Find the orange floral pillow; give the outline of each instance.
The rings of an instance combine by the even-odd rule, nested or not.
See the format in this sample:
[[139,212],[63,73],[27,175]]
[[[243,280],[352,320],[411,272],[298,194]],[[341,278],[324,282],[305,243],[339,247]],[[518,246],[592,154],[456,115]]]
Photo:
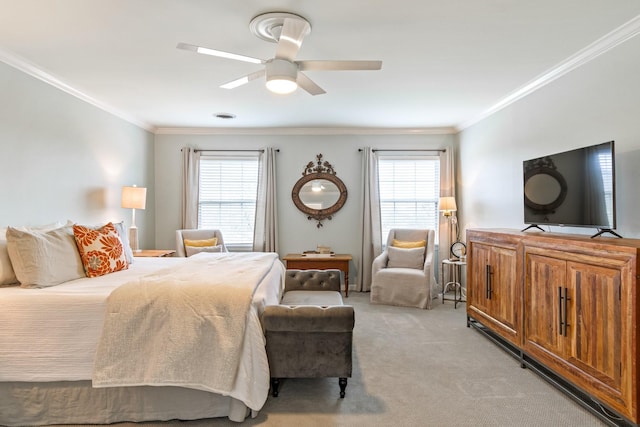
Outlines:
[[95,277],[104,275],[113,272],[127,269],[128,265],[122,242],[116,229],[111,222],[102,227],[97,229],[82,226],[77,224],[73,226],[74,236],[86,273],[88,277]]

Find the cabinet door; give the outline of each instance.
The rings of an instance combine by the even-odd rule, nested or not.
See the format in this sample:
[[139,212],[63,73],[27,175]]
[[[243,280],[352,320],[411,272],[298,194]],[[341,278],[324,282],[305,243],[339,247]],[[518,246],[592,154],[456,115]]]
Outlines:
[[568,267],[568,280],[573,291],[569,305],[573,307],[574,319],[569,318],[569,328],[570,332],[566,357],[569,362],[597,380],[616,390],[620,390],[622,365],[621,348],[623,341],[621,337],[622,320],[621,311],[621,273],[619,269],[569,262]]
[[[634,383],[625,367],[632,364],[632,346],[628,334],[631,329],[625,322],[631,321],[622,314],[628,309],[622,302],[623,292],[627,292],[622,284],[630,281],[630,267],[626,265],[613,265],[617,262],[590,257],[591,262],[580,262],[567,259],[570,254],[557,253],[558,257],[542,255],[540,249],[526,250],[525,307],[526,316],[525,333],[525,351],[578,386],[627,416],[635,416],[629,406],[634,394]],[[596,265],[609,261],[610,266]]]
[[519,314],[522,310],[520,292],[521,283],[517,275],[517,262],[515,250],[501,247],[492,247],[490,259],[489,286],[489,311],[493,317],[502,324],[515,331]]
[[470,253],[471,264],[468,268],[468,312],[471,316],[481,319],[485,325],[516,345],[521,345],[518,319],[522,308],[521,299],[521,279],[518,278],[516,249],[483,243],[471,242]]
[[527,254],[526,267],[525,296],[526,317],[525,338],[525,349],[533,354],[538,354],[541,348],[561,357],[564,357],[564,327],[561,323],[564,306],[560,296],[565,294],[566,282],[566,261],[554,258],[533,254]]
[[468,267],[468,284],[467,295],[469,307],[473,307],[481,312],[487,312],[489,303],[487,274],[490,263],[491,246],[473,242],[470,246],[470,252],[469,257],[471,263]]

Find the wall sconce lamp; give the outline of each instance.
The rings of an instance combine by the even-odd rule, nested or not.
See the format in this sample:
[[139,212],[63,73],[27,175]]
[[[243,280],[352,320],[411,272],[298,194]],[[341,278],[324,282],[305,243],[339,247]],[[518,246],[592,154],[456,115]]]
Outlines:
[[134,186],[123,186],[122,190],[121,207],[123,208],[132,209],[132,221],[129,230],[129,240],[132,251],[136,252],[140,252],[138,240],[138,230],[135,221],[135,210],[140,209],[144,210],[146,206],[146,188],[142,187],[138,187]]
[[439,210],[444,213],[442,215],[448,218],[452,216],[457,209],[456,202],[454,197],[446,196],[448,197],[440,197],[439,202]]

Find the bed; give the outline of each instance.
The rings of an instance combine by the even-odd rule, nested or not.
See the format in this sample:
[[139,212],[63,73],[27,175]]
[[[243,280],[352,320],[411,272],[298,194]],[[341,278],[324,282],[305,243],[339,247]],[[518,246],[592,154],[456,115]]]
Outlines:
[[[260,317],[265,305],[278,304],[283,288],[284,267],[275,254],[205,253],[189,258],[138,258],[124,270],[92,278],[80,278],[42,289],[25,289],[18,286],[0,287],[0,424],[9,426],[55,424],[102,424],[118,422],[180,419],[184,420],[226,416],[233,421],[241,421],[260,410],[267,398],[269,386],[269,372]],[[255,285],[246,314],[246,323],[238,352],[237,370],[229,390],[220,391],[213,387],[172,381],[165,383],[126,382],[120,385],[105,380],[99,389],[92,382],[96,377],[96,362],[101,358],[97,348],[105,345],[104,338],[112,296],[124,288],[135,286],[151,277],[165,277],[170,271],[186,271],[198,258],[201,264],[214,264],[210,275],[217,277],[227,262],[243,263],[258,255],[270,263]],[[229,370],[227,363],[219,364]],[[203,348],[212,343],[201,343]]]

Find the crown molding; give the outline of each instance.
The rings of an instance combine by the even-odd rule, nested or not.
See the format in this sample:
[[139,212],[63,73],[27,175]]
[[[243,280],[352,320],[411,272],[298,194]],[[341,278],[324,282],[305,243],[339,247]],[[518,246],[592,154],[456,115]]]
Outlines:
[[610,50],[634,37],[640,33],[640,14],[607,34],[563,61],[510,94],[471,120],[462,123],[455,128],[459,132],[484,119],[534,92],[561,77],[593,60],[602,54]]
[[433,134],[442,135],[455,134],[457,130],[453,127],[421,128],[374,128],[352,127],[320,127],[280,128],[272,127],[250,128],[157,128],[154,134],[179,135],[394,135],[415,134],[428,135]]
[[0,48],[0,60],[8,65],[57,88],[75,97],[134,125],[155,134],[216,135],[227,135],[231,134],[248,135],[338,135],[409,134],[456,134],[501,110],[574,70],[639,34],[640,30],[640,14],[594,42],[508,95],[472,119],[451,127],[419,128],[361,128],[357,127],[319,128],[273,128],[269,127],[255,128],[164,128],[151,125],[98,100],[87,94],[69,85],[62,80],[9,51]]
[[153,126],[121,111],[96,99],[89,95],[69,85],[62,80],[36,66],[25,59],[18,56],[6,50],[0,48],[0,61],[29,75],[71,95],[83,101],[130,123],[136,126],[151,132],[155,130]]

